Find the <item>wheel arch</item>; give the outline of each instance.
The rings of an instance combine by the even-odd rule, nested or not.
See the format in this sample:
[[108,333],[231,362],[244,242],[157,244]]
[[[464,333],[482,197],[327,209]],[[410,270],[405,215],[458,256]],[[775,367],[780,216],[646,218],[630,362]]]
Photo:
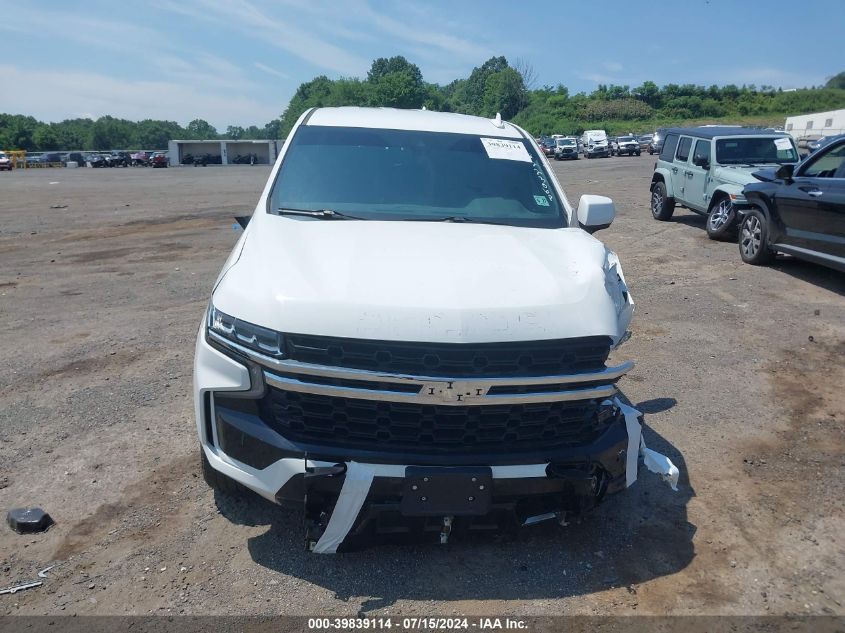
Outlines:
[[668,170],[657,168],[654,173],[651,181],[650,190],[653,190],[654,186],[657,182],[662,182],[666,189],[666,195],[670,198],[674,198],[674,192],[672,186],[672,179],[669,177]]

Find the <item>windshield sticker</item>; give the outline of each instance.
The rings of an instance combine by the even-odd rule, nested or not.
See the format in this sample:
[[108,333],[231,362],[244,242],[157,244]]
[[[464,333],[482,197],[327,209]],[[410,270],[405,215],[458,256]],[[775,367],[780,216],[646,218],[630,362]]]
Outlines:
[[775,147],[779,150],[791,150],[792,146],[791,142],[789,138],[778,138],[774,140]]
[[537,205],[540,206],[548,207],[549,203],[548,199],[544,196],[540,195],[534,195],[534,198]]
[[489,158],[496,159],[513,160],[527,162],[533,162],[527,150],[521,141],[513,141],[498,139],[481,137],[481,141]]
[[536,162],[532,162],[533,168],[535,173],[546,196],[549,201],[553,200],[552,194],[550,188],[546,179],[538,163]]

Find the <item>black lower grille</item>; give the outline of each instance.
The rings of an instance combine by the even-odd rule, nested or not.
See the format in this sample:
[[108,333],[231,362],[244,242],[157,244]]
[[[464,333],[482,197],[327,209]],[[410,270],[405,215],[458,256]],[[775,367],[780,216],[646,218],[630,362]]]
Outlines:
[[595,401],[533,403],[527,404],[471,406],[460,407],[341,398],[270,388],[257,406],[265,423],[289,440],[340,448],[387,449],[412,452],[444,451],[497,453],[589,445],[600,437],[612,420],[612,412]]
[[417,375],[429,375],[455,377],[557,375],[603,369],[610,350],[611,338],[603,336],[596,336],[566,339],[496,343],[432,343],[385,341],[292,334],[286,334],[286,353],[290,359],[303,362],[340,367]]

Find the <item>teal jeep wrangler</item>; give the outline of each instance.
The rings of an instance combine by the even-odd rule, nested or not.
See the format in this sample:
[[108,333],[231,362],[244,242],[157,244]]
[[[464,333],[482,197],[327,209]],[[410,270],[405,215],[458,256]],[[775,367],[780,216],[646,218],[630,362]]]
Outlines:
[[707,216],[706,229],[710,239],[724,239],[735,236],[739,209],[748,206],[741,190],[745,185],[756,181],[751,173],[763,167],[797,163],[800,155],[791,136],[756,129],[733,127],[704,126],[695,128],[667,128],[664,143],[656,164],[650,187],[651,195],[650,208],[654,219],[665,221],[671,218],[677,205]]

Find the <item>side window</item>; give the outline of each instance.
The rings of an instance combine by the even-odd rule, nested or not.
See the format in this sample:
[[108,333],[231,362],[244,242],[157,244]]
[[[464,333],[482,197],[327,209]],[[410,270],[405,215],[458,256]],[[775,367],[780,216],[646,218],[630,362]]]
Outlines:
[[711,149],[711,142],[708,140],[698,140],[696,143],[693,158],[694,163],[705,162],[709,164],[710,163]]
[[673,162],[673,158],[678,142],[678,134],[670,134],[666,136],[662,150],[658,159],[668,162]]
[[676,155],[676,159],[680,162],[687,162],[689,156],[692,140],[690,137],[682,137],[679,142]]
[[800,176],[806,177],[829,178],[836,177],[837,171],[841,171],[845,162],[845,144],[842,144],[816,159],[804,169]]

